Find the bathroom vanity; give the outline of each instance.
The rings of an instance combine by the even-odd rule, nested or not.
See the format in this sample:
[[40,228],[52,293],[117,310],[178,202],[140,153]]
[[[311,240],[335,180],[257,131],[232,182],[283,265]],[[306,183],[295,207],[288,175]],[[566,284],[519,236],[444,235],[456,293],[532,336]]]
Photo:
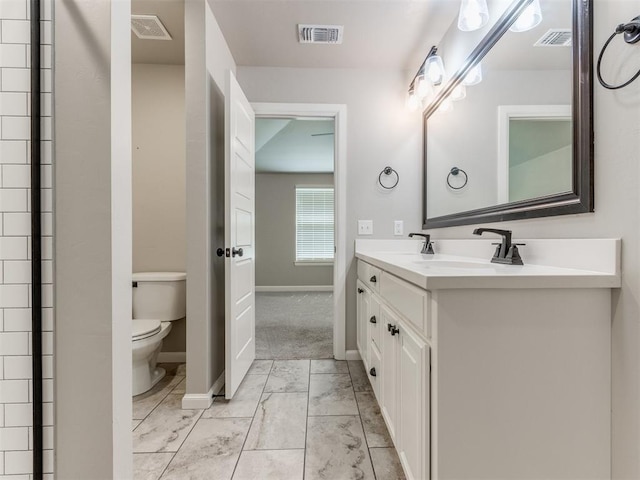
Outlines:
[[435,243],[436,255],[420,255],[421,243],[411,240],[357,240],[357,340],[358,348],[389,431],[408,479],[435,479],[610,478],[610,342],[612,289],[620,286],[620,241],[615,239],[593,240],[524,240],[523,266],[490,264],[494,248],[489,240],[440,240]]

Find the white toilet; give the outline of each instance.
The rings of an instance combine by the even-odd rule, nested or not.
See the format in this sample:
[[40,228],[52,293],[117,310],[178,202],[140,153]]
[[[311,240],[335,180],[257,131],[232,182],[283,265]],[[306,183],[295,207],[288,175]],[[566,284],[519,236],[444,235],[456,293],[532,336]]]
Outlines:
[[132,336],[133,396],[138,395],[147,391],[163,378],[166,373],[164,369],[156,367],[157,358],[162,346],[162,340],[167,336],[171,329],[171,322],[186,317],[186,274],[182,272],[141,272],[133,274],[133,305]]

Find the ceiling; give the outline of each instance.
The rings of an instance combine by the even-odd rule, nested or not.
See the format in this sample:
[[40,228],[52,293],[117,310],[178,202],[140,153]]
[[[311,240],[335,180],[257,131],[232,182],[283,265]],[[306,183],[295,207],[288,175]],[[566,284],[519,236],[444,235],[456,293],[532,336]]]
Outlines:
[[257,173],[332,173],[334,169],[334,120],[307,118],[309,119],[269,119],[257,118],[255,127],[256,149],[255,160]]
[[[308,67],[321,68],[374,68],[414,69],[418,67],[431,46],[441,38],[458,12],[459,0],[263,0],[208,0],[237,64],[241,66]],[[344,25],[344,39],[342,45],[321,45],[299,44],[297,38],[297,27],[298,23]]]
[[131,31],[132,53],[132,63],[168,64],[173,65],[184,64],[185,35],[184,18],[184,0],[132,0],[131,13],[136,14],[155,15],[159,17],[171,36],[173,40],[141,40]]
[[[282,67],[416,69],[432,45],[440,40],[460,8],[458,0],[208,0],[238,66],[267,66]],[[133,63],[184,64],[184,0],[132,0],[132,13],[157,15],[173,37],[172,41],[140,40],[132,32],[132,47]],[[342,45],[321,45],[299,44],[297,38],[297,27],[299,23],[344,25],[344,40]]]
[[[237,64],[243,66],[338,68],[394,68],[414,71],[420,65],[430,46],[438,44],[457,17],[459,0],[208,0]],[[546,0],[542,2],[544,16],[543,23],[532,31],[516,34],[508,32],[492,51],[484,63],[496,69],[514,68],[549,69],[567,68],[571,53],[569,48],[556,47],[540,48],[531,46],[549,28],[567,28],[571,26],[571,1]],[[132,63],[184,64],[184,0],[132,0],[132,13],[158,15],[173,38],[171,41],[141,40],[132,33]],[[297,27],[299,23],[344,25],[344,40],[342,45],[322,45],[300,44],[297,40]]]

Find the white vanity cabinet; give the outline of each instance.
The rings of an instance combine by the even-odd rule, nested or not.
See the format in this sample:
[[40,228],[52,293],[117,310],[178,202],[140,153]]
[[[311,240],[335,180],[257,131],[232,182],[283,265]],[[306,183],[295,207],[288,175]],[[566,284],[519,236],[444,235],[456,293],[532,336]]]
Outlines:
[[[406,285],[406,292],[401,288],[403,280],[391,279],[385,272],[377,271],[378,291],[385,291],[386,282],[390,280],[393,290],[389,295],[391,303],[364,283],[370,276],[370,266],[359,262],[358,298],[357,305],[359,351],[364,362],[384,419],[397,450],[408,479],[421,480],[429,476],[429,366],[429,348],[425,336],[416,333],[416,324],[422,325],[427,323],[414,318],[410,320],[397,311],[415,311],[416,304],[422,304],[424,292],[419,292],[417,302],[411,285]],[[400,309],[396,310],[390,303],[401,305]],[[425,311],[420,305],[417,310]]]
[[[437,261],[433,276],[417,276],[413,256],[366,253],[358,255],[358,347],[407,478],[414,480],[500,478],[516,479],[535,478],[610,478],[610,356],[611,283],[619,281],[615,275],[595,277],[591,271],[580,277],[575,271],[550,270],[549,278],[536,279],[537,267],[518,270],[519,277],[501,267],[479,264],[472,272],[481,280],[461,276],[461,261],[452,262],[451,275],[444,271],[444,260]],[[401,278],[403,271],[393,263],[397,257],[397,265],[407,261],[406,278]],[[381,259],[376,267],[362,258]]]

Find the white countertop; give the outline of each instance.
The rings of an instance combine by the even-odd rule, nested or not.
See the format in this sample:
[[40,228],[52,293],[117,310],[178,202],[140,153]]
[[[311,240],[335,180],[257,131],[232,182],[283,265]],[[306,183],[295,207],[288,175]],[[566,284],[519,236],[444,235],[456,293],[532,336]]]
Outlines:
[[[620,239],[582,239],[577,240],[559,240],[557,244],[552,240],[526,240],[530,252],[523,247],[520,251],[525,262],[523,266],[495,264],[490,262],[494,248],[488,240],[434,240],[437,253],[439,248],[447,253],[453,250],[472,252],[476,256],[480,251],[487,257],[455,255],[449,253],[419,254],[420,241],[406,240],[356,240],[356,257],[427,290],[446,289],[493,288],[620,288],[621,280],[619,263]],[[566,249],[556,265],[527,264],[527,256],[551,263],[554,259],[554,255],[545,256],[544,251],[551,248],[555,251]],[[580,252],[586,252],[593,257],[593,261],[579,259]]]

